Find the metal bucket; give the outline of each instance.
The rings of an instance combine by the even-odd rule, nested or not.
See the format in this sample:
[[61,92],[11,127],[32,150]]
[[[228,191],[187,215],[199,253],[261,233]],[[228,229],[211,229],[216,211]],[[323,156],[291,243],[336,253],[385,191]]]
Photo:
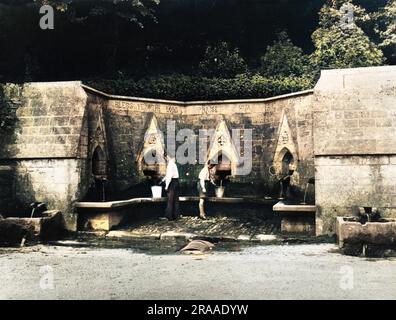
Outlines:
[[152,197],[155,198],[161,198],[162,194],[162,187],[160,186],[153,186],[151,187],[152,193]]
[[223,186],[219,186],[221,187],[217,187],[215,190],[215,193],[217,198],[223,198],[225,189]]

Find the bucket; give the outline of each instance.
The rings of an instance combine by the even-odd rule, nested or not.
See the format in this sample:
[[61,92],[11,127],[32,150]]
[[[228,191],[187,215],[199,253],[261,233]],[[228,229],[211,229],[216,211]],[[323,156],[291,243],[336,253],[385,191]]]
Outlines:
[[153,186],[151,187],[152,193],[152,197],[155,198],[161,198],[162,194],[162,187],[160,186]]
[[223,186],[219,186],[221,187],[217,187],[215,190],[215,193],[217,198],[223,198],[225,189],[224,188]]

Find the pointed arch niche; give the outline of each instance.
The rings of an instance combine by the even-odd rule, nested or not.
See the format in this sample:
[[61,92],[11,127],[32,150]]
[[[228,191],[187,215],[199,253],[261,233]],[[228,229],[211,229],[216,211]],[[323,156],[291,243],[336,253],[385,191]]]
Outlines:
[[99,145],[94,149],[94,151],[92,157],[92,174],[95,176],[99,176],[103,177],[107,175],[107,158],[105,153]]
[[91,174],[97,178],[107,177],[108,172],[107,167],[108,163],[108,159],[107,140],[102,110],[101,108],[95,111],[95,115],[94,119],[90,122],[89,127],[90,154],[91,164]]
[[141,150],[137,159],[139,172],[146,176],[155,177],[165,175],[166,171],[166,165],[164,157],[165,153],[164,139],[161,131],[160,131],[156,117],[153,115],[150,121],[147,129],[144,136],[144,141]]
[[223,119],[217,126],[208,151],[208,155],[207,160],[217,163],[216,166],[216,171],[222,175],[235,175],[236,170],[240,163],[240,159],[226,123]]
[[296,169],[298,160],[297,148],[293,140],[291,131],[287,117],[285,113],[283,113],[281,118],[281,122],[278,137],[277,145],[275,151],[274,158],[273,162],[276,174],[288,174],[290,168]]

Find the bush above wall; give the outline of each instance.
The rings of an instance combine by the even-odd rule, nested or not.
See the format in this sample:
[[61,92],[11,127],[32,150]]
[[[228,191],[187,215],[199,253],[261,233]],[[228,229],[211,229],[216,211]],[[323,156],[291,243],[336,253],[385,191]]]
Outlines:
[[306,76],[296,77],[270,78],[259,75],[239,75],[234,78],[228,79],[197,77],[180,74],[173,74],[171,75],[163,75],[155,77],[149,77],[136,80],[130,78],[126,79],[105,80],[101,79],[84,81],[86,84],[104,92],[119,95],[184,101],[203,100],[239,99],[256,98],[264,98],[313,88],[315,80],[311,77]]

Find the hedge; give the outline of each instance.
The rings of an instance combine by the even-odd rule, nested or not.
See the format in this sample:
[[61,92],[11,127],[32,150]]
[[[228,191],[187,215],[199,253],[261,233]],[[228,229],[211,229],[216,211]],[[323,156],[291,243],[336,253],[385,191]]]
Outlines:
[[104,92],[112,94],[130,96],[152,98],[186,101],[201,100],[263,98],[294,92],[312,88],[314,84],[314,79],[306,76],[300,77],[292,77],[276,78],[264,77],[260,75],[240,75],[232,79],[210,78],[191,76],[180,74],[173,74],[154,77],[147,77],[136,80],[131,78],[125,79],[93,79],[84,81],[86,84]]

